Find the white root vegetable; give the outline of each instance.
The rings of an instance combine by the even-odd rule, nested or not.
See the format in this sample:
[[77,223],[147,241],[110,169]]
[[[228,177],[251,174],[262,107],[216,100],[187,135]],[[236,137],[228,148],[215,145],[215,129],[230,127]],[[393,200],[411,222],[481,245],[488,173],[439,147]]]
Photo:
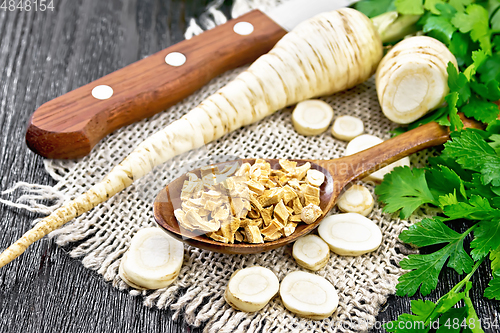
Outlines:
[[181,153],[197,148],[243,126],[256,122],[282,108],[310,98],[326,95],[352,87],[368,79],[374,72],[382,56],[382,45],[377,32],[368,18],[359,12],[348,8],[321,14],[300,24],[292,31],[283,37],[268,54],[262,56],[237,77],[184,116],[153,135],[142,143],[100,182],[93,186],[86,192],[64,205],[42,220],[0,255],[0,267],[4,266],[25,251],[29,245],[78,216],[88,211],[131,184],[147,173],[154,167]]
[[333,285],[323,277],[310,273],[299,271],[288,273],[282,281],[280,287],[280,295],[284,305],[290,311],[302,317],[319,320],[329,317],[334,313],[338,305],[338,295]]
[[279,281],[275,274],[270,269],[258,266],[254,266],[236,271],[231,277],[225,292],[224,297],[227,303],[237,310],[248,312],[253,312],[258,311],[264,307],[279,291]]
[[374,201],[373,197],[370,192],[367,188],[361,185],[353,185],[343,193],[338,200],[337,203],[338,208],[343,212],[352,213],[357,213],[366,216],[370,214],[374,207]]
[[342,214],[332,215],[323,220],[318,228],[319,235],[329,246],[333,252],[340,255],[353,256],[358,256],[376,250],[380,245],[382,241],[382,234],[380,228],[373,222],[367,218],[357,213],[346,213]]
[[324,242],[321,238],[315,235],[306,235],[296,240],[293,246],[292,254],[298,264],[303,267],[310,270],[316,271],[324,267],[327,263],[329,259],[330,255],[330,250],[328,244]]
[[315,222],[323,213],[322,209],[317,205],[310,203],[302,209],[301,214],[300,216],[302,221],[307,224],[310,224]]
[[376,88],[380,104],[383,112],[388,119],[400,124],[407,124],[418,119],[430,111],[440,106],[449,90],[447,82],[448,77],[446,69],[450,61],[457,67],[457,62],[454,56],[443,43],[433,38],[425,36],[417,36],[405,39],[394,46],[381,61],[376,74]]
[[318,135],[326,131],[332,121],[334,113],[332,107],[326,102],[319,100],[306,100],[297,104],[292,114],[292,122],[295,129],[300,135],[311,136]]
[[311,169],[307,171],[306,178],[306,182],[313,186],[320,187],[323,183],[325,179],[325,175],[320,171],[313,169]]
[[333,124],[331,131],[332,135],[336,138],[340,140],[349,141],[362,134],[364,130],[364,126],[362,120],[356,117],[345,115],[347,116],[341,116],[336,118]]
[[137,232],[132,239],[129,249],[123,256],[119,269],[119,277],[129,285],[138,289],[157,289],[164,288],[171,284],[178,276],[183,263],[184,251],[183,243],[171,237],[159,228],[145,228]]
[[[384,141],[383,140],[375,136],[368,134],[364,134],[355,138],[349,142],[344,152],[345,156],[351,155],[359,152],[374,146]],[[395,167],[400,166],[410,166],[410,162],[409,157],[405,157],[372,173],[366,177],[366,179],[377,182],[381,182],[385,174],[390,173]]]

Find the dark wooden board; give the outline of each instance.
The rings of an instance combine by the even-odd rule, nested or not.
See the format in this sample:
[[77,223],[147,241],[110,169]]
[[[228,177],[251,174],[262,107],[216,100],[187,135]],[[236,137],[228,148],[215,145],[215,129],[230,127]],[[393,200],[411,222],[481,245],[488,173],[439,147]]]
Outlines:
[[[50,185],[55,183],[44,170],[42,158],[31,152],[24,143],[25,128],[30,114],[43,103],[181,40],[189,17],[200,17],[208,0],[193,1],[171,0],[54,0],[54,12],[0,11],[0,191],[9,188],[18,181]],[[0,270],[0,333],[29,332],[201,332],[201,329],[190,328],[180,319],[173,322],[170,311],[151,309],[142,305],[142,301],[114,288],[95,273],[84,268],[78,260],[71,259],[64,249],[56,246],[52,240],[45,239],[35,244],[18,259]],[[38,215],[0,204],[0,249],[4,248],[23,234]],[[490,277],[489,269],[484,264],[474,281],[472,297],[481,318],[498,318],[498,302],[484,300],[481,295]],[[392,296],[377,319],[382,322],[395,319],[397,315],[409,311],[409,299]],[[459,280],[455,273],[448,271],[440,280],[437,290],[425,299],[435,300],[449,290]],[[223,8],[225,13],[229,14],[231,2],[226,2]],[[1,198],[13,198],[9,194]]]

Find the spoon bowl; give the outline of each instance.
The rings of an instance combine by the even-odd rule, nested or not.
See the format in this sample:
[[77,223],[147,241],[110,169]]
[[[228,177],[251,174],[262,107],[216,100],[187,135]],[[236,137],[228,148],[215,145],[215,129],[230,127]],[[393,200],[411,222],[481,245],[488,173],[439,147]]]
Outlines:
[[[325,180],[320,188],[320,204],[323,214],[312,224],[299,223],[294,231],[290,236],[280,238],[274,241],[259,243],[240,243],[228,244],[216,241],[204,235],[181,229],[174,215],[174,210],[181,206],[180,195],[183,184],[189,177],[185,174],[176,179],[160,191],[154,202],[154,217],[158,226],[175,238],[192,246],[212,251],[230,254],[249,254],[267,251],[286,245],[311,232],[316,228],[327,213],[332,209],[341,193],[355,180],[359,179],[404,157],[423,149],[442,144],[449,139],[449,129],[432,122],[412,130],[355,154],[332,160],[295,160],[299,166],[307,162],[311,162],[311,168],[324,172]],[[225,162],[214,164],[220,170],[237,163],[254,163],[256,159],[241,159],[243,160]],[[465,127],[474,128],[481,128],[477,122],[462,117]],[[279,159],[266,159],[273,169],[280,169]],[[190,172],[200,176],[200,168]]]
[[[176,179],[160,191],[155,200],[154,205],[154,216],[158,225],[173,237],[190,245],[204,249],[229,254],[246,254],[257,253],[277,248],[292,242],[297,238],[310,232],[317,227],[316,223],[308,225],[304,223],[299,223],[291,236],[287,237],[283,237],[274,241],[257,244],[247,243],[240,243],[228,244],[216,241],[202,234],[197,234],[184,229],[181,229],[174,215],[174,210],[180,207],[180,193],[184,182],[189,177],[185,174]],[[297,167],[307,162],[311,162],[311,168],[321,171],[325,174],[325,180],[320,188],[320,207],[324,213],[328,212],[334,205],[334,200],[332,200],[334,181],[328,170],[310,160],[301,160],[297,159],[291,161],[297,161]],[[231,161],[213,164],[221,170],[236,163],[248,163],[253,164],[256,159],[244,159],[236,161]],[[279,159],[266,159],[266,162],[270,163],[272,169],[280,169]],[[196,169],[190,172],[200,176],[200,169]]]

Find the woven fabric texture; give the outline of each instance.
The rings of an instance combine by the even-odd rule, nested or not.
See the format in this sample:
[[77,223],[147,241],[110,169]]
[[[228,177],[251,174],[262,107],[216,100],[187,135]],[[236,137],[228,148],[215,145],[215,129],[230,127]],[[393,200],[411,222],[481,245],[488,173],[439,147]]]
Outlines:
[[[229,134],[201,148],[173,158],[107,201],[51,234],[59,245],[71,247],[71,257],[80,258],[84,266],[97,272],[118,289],[128,290],[131,295],[143,297],[145,306],[169,307],[175,311],[174,317],[183,316],[190,325],[198,326],[204,324],[206,332],[319,332],[354,332],[365,331],[373,324],[380,307],[395,290],[397,280],[403,271],[398,264],[406,253],[396,237],[411,223],[383,213],[378,203],[368,217],[382,229],[383,242],[377,251],[357,257],[345,257],[332,254],[326,267],[314,273],[324,277],[334,285],[339,295],[339,307],[332,317],[319,321],[303,319],[286,310],[277,296],[263,310],[250,314],[234,310],[223,300],[223,293],[231,275],[235,270],[254,265],[259,265],[269,268],[282,280],[287,273],[303,269],[292,259],[290,246],[255,255],[225,255],[185,246],[185,260],[178,279],[168,288],[152,291],[140,291],[129,288],[118,276],[120,261],[135,233],[142,228],[155,225],[152,204],[157,193],[173,179],[192,168],[213,162],[247,157],[264,158],[297,158],[330,159],[342,156],[347,143],[333,138],[329,131],[319,136],[305,137],[294,131],[291,120],[291,109],[283,109],[257,123]],[[121,129],[110,135],[97,145],[90,155],[77,161],[45,160],[46,169],[58,182],[54,188],[21,184],[27,191],[15,205],[46,214],[66,201],[81,193],[100,180],[139,143],[171,122],[179,118],[245,69],[241,68],[222,75],[179,104],[151,118]],[[350,115],[358,117],[364,122],[365,132],[387,139],[389,130],[395,126],[381,114],[373,78],[367,82],[347,91],[323,98],[334,108],[335,116]],[[232,13],[245,10],[237,7],[243,4],[249,9],[259,5],[269,5],[269,1],[250,1],[238,0]],[[412,156],[412,164],[420,166],[426,158],[426,152]],[[44,206],[39,199],[51,199],[53,206]],[[373,185],[364,184],[373,191]]]

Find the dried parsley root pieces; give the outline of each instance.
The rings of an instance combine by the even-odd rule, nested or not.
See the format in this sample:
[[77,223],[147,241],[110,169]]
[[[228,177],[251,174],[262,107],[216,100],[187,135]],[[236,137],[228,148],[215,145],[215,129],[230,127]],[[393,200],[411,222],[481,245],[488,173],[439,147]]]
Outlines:
[[258,311],[264,307],[279,291],[279,281],[275,274],[270,269],[258,266],[254,266],[238,270],[233,273],[224,294],[224,298],[229,305],[238,310],[248,312],[253,312]]
[[184,249],[183,243],[173,238],[167,234],[160,228],[145,228],[137,232],[132,239],[131,244],[128,250],[122,258],[119,269],[119,275],[122,280],[132,287],[139,289],[157,289],[164,288],[174,282],[178,275],[182,266]]
[[297,263],[301,266],[307,269],[315,271],[320,269],[324,267],[327,263],[329,259],[330,255],[330,250],[328,244],[324,240],[319,237],[315,235],[306,235],[296,240],[293,246],[292,254]]
[[323,213],[320,207],[314,204],[310,204],[303,208],[303,209],[301,213],[301,220],[307,224],[311,224],[315,222],[322,214]]
[[[346,148],[344,152],[344,156],[352,155],[359,152],[374,146],[384,141],[383,140],[373,135],[368,134],[364,134],[355,138],[348,143]],[[377,182],[381,182],[386,174],[392,171],[395,167],[400,166],[410,166],[410,162],[409,157],[405,157],[387,166],[372,173],[366,177],[366,179]]]
[[282,281],[279,290],[283,303],[288,310],[302,317],[319,320],[324,319],[332,315],[337,308],[339,299],[336,291],[334,287],[329,281],[322,277],[314,274],[300,271],[290,272]]
[[331,215],[322,220],[318,228],[319,235],[329,246],[331,251],[339,255],[352,256],[356,256],[375,251],[380,245],[382,241],[382,234],[380,228],[373,222],[367,218],[357,213],[345,213],[343,214]]
[[389,119],[400,124],[408,124],[418,119],[430,111],[440,106],[449,92],[447,66],[450,61],[458,69],[457,60],[444,44],[433,38],[425,36],[418,36],[405,39],[394,46],[381,61],[378,67],[376,75],[376,90],[383,113]]
[[[234,176],[227,177],[228,174],[226,170],[219,171],[214,167],[209,166],[201,170],[201,178],[194,174],[188,174],[188,178],[183,185],[181,193],[181,207],[173,211],[181,227],[187,230],[200,232],[217,241],[227,243],[241,242],[256,243],[262,243],[289,236],[294,232],[298,223],[303,222],[309,224],[315,222],[323,213],[320,207],[320,187],[326,178],[322,172],[312,169],[309,162],[299,165],[295,161],[279,160],[280,170],[271,169],[271,165],[265,160],[257,159],[253,165],[245,163],[238,168],[225,168],[234,171]],[[220,178],[221,171],[226,175]]]
[[374,201],[373,197],[370,192],[367,188],[361,185],[353,185],[343,193],[340,197],[337,202],[337,206],[342,212],[351,213],[357,213],[365,216],[369,215],[372,211],[374,207]]

